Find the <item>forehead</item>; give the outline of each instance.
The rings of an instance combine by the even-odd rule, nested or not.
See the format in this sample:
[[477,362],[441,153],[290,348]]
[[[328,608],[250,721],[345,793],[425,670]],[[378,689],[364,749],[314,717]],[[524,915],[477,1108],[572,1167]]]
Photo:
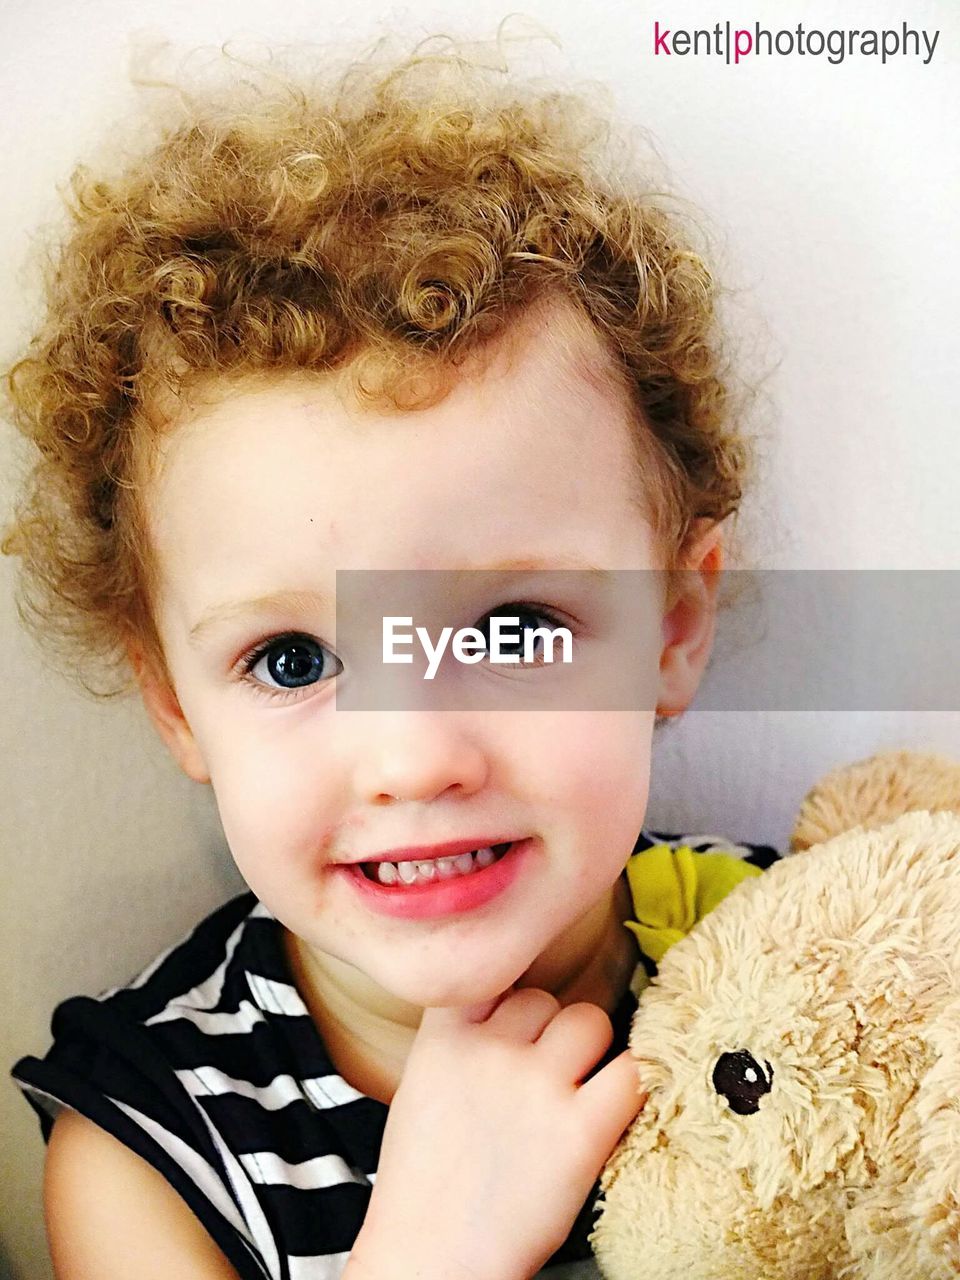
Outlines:
[[610,374],[609,358],[591,328],[554,314],[535,314],[477,370],[458,378],[444,399],[429,408],[398,413],[360,409],[333,375],[281,374],[263,384],[206,385],[203,402],[188,409],[167,434],[147,494],[148,527],[162,573],[172,582],[192,575],[197,594],[225,596],[234,588],[275,587],[278,572],[295,588],[320,569],[454,567],[522,554],[548,556],[561,548],[604,558],[611,568],[649,548],[649,529],[641,517],[642,486],[635,459],[630,405]]

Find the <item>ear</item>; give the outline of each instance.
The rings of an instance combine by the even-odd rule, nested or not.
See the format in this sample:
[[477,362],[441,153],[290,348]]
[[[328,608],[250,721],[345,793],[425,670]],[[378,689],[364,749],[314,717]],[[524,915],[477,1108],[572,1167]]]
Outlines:
[[210,782],[210,777],[197,742],[181,708],[179,701],[166,675],[158,671],[154,663],[149,660],[138,643],[130,642],[127,647],[128,658],[133,669],[145,708],[159,735],[184,773],[195,781],[206,784]]
[[715,628],[716,596],[723,559],[721,523],[704,518],[694,522],[682,560],[685,572],[680,597],[670,607],[663,620],[663,648],[661,654],[657,715],[669,717],[681,713],[690,703],[702,677],[712,646]]

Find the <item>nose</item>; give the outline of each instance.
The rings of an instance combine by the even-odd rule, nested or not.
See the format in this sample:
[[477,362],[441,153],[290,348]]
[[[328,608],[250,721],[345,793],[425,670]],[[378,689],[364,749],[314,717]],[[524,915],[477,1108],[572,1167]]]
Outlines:
[[357,763],[354,771],[356,795],[368,804],[380,804],[394,800],[430,801],[453,787],[469,794],[482,788],[488,776],[488,758],[476,736],[462,718],[451,712],[428,711],[420,709],[383,712],[360,712],[361,730],[357,747]]

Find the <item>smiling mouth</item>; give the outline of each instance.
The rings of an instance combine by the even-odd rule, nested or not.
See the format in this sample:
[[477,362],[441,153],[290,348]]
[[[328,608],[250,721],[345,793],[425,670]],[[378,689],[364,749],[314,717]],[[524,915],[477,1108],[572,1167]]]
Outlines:
[[477,874],[503,857],[516,842],[511,841],[450,857],[394,863],[387,861],[360,863],[360,869],[364,877],[384,887],[395,887],[401,890]]

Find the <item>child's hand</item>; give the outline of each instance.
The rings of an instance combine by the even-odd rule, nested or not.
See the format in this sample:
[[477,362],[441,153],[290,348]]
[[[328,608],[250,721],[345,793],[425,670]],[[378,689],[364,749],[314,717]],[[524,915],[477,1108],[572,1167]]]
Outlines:
[[502,998],[469,1008],[426,1009],[390,1109],[374,1189],[356,1255],[379,1280],[395,1276],[454,1277],[472,1280],[520,1280],[533,1275],[564,1242],[606,1159],[647,1098],[640,1093],[636,1064],[625,1050],[587,1083],[578,1085],[608,1049],[613,1035],[610,1019],[598,1006],[583,1002],[564,1007],[544,989],[511,989]]

